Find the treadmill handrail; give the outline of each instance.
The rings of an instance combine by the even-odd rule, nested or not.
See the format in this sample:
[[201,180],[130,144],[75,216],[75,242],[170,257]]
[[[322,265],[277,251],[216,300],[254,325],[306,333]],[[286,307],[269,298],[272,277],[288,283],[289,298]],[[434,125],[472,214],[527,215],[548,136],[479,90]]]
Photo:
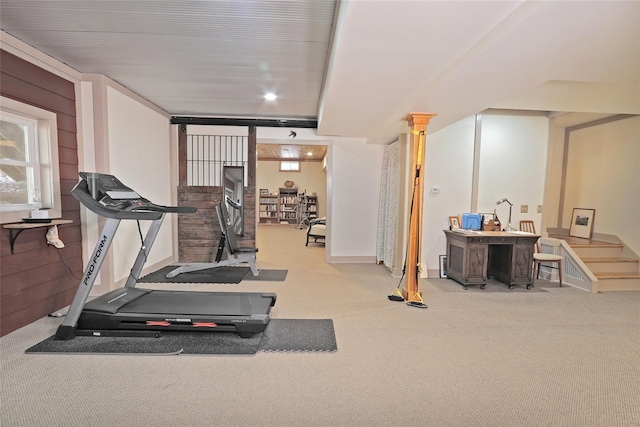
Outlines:
[[138,206],[133,204],[123,209],[119,207],[113,208],[102,204],[91,196],[88,184],[86,180],[82,178],[71,191],[73,196],[89,209],[98,215],[109,218],[128,220],[157,220],[161,218],[164,213],[194,213],[198,208],[192,207],[165,206],[154,204],[146,199],[140,198],[145,202]]

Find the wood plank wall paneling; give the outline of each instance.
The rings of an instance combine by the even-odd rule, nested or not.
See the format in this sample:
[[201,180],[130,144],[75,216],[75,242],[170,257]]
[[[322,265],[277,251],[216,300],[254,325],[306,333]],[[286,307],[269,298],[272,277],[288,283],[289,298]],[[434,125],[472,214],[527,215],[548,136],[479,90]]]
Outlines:
[[222,187],[216,187],[208,186],[204,187],[178,186],[178,206],[193,206],[198,208],[198,212],[191,214],[179,214],[178,219],[179,259],[182,262],[210,262],[214,260],[221,234],[215,207],[222,198]]
[[[195,206],[199,210],[193,214],[179,214],[178,221],[178,243],[179,261],[196,263],[205,262],[214,262],[219,241],[222,234],[215,209],[216,205],[220,203],[223,187],[204,186],[200,187],[183,185],[187,182],[185,177],[182,185],[178,186],[178,206]],[[256,155],[256,135],[255,128],[251,127],[249,131],[248,146],[248,181],[244,194],[244,235],[237,238],[239,247],[255,247],[256,241]],[[186,133],[183,129],[179,134],[179,147],[186,147],[186,144],[180,144],[180,140],[186,141]],[[179,170],[186,171],[186,156],[180,157],[184,163],[180,163]]]
[[26,230],[16,239],[14,255],[10,253],[9,230],[2,228],[0,232],[0,337],[70,304],[83,272],[79,203],[69,193],[78,180],[78,168],[76,126],[75,93],[74,83],[66,80],[0,49],[0,94],[7,97],[57,113],[59,155],[63,218],[73,220],[72,224],[58,226],[60,237],[66,248],[58,249],[45,243],[46,227]]

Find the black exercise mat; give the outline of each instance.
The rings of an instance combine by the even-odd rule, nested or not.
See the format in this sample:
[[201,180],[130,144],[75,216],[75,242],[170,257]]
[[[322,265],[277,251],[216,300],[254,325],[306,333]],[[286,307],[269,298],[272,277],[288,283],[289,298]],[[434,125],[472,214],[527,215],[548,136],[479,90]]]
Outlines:
[[258,350],[262,334],[256,334],[250,338],[241,338],[238,334],[230,332],[217,332],[213,333],[166,331],[158,338],[122,337],[91,337],[79,336],[67,341],[57,341],[51,337],[28,349],[25,353],[72,353],[95,354],[136,354],[159,355],[196,354],[255,354]]
[[233,332],[162,332],[162,336],[157,338],[107,337],[87,337],[79,336],[67,341],[56,341],[52,336],[26,350],[26,354],[111,354],[170,355],[187,354],[212,355],[216,354],[239,355],[251,355],[259,351],[272,352],[331,352],[337,349],[332,319],[271,319],[265,331],[248,338],[242,338]]
[[258,276],[253,276],[252,272],[247,273],[243,280],[252,281],[285,281],[288,271],[287,269],[281,270],[277,269],[269,270],[261,269]]
[[337,346],[332,319],[272,319],[269,324],[263,335],[260,347],[260,351],[269,352],[332,352],[337,351]]
[[178,265],[170,265],[162,268],[139,279],[137,283],[230,283],[235,284],[240,283],[243,279],[250,271],[250,267],[239,266],[235,267],[225,266],[192,272],[182,273],[172,278],[165,278],[166,274],[180,266]]

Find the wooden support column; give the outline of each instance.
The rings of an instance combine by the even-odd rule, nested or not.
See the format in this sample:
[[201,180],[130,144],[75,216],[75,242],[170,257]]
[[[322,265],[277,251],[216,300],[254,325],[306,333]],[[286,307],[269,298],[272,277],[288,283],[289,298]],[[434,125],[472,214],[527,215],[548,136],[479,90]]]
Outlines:
[[178,184],[180,186],[187,186],[187,128],[186,124],[179,124],[178,127],[178,177],[179,175]]
[[409,192],[412,196],[412,207],[409,212],[409,225],[406,261],[406,278],[402,293],[403,298],[407,301],[412,301],[417,298],[421,300],[422,295],[419,284],[421,269],[422,225],[423,217],[424,183],[424,168],[426,145],[426,127],[430,120],[435,114],[425,113],[410,113],[405,118],[411,128],[410,141],[410,170],[413,175]]

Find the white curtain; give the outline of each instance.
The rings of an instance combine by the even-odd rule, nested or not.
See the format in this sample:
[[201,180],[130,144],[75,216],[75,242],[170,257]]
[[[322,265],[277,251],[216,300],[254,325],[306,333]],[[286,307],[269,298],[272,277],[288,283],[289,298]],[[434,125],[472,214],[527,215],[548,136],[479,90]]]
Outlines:
[[398,176],[399,172],[398,168],[399,142],[397,141],[385,147],[382,168],[382,172],[378,227],[376,256],[378,262],[382,262],[388,269],[393,270],[394,266],[396,227],[398,216]]

